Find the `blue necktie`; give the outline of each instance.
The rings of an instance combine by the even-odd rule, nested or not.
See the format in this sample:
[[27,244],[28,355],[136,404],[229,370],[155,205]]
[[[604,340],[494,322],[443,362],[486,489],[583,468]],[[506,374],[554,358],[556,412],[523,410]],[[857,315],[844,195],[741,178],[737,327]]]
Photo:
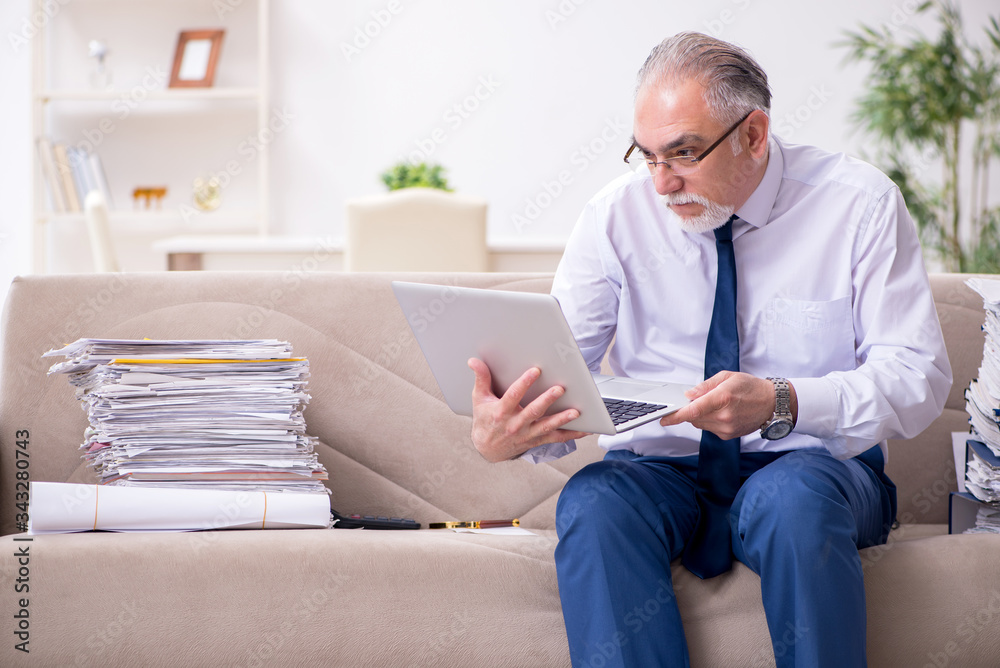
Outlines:
[[[731,540],[729,514],[732,503],[739,488],[739,462],[740,438],[723,440],[711,432],[703,430],[699,453],[696,494],[700,512],[698,524],[682,555],[682,561],[689,571],[703,579],[713,577],[731,569]],[[723,370],[739,371],[739,344],[736,316],[736,268],[732,237],[733,215],[723,227],[715,229],[718,264],[717,285],[705,356],[705,379]]]

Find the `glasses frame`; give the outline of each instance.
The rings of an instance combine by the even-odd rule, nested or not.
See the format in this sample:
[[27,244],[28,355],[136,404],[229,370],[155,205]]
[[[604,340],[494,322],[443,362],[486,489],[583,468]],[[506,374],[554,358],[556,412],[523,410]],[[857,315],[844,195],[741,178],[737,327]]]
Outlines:
[[[717,140],[712,144],[703,152],[694,158],[692,166],[696,169],[705,158],[710,154],[746,120],[756,110],[751,110],[732,126]],[[686,156],[677,156],[660,161],[646,159],[645,161],[651,172],[655,170],[658,165],[664,165],[674,173],[674,169],[670,162],[671,160],[686,159],[691,159]],[[634,140],[624,156],[623,160],[627,165],[630,156],[638,147]]]

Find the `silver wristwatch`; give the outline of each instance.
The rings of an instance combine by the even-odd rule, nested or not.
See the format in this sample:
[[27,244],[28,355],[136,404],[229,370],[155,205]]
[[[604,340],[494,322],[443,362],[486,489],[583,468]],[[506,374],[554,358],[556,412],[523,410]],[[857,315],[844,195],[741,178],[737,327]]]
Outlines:
[[769,440],[777,440],[785,437],[792,431],[794,424],[790,406],[791,396],[790,385],[786,379],[769,377],[768,380],[773,382],[775,390],[775,411],[772,417],[761,426],[760,431],[762,438]]

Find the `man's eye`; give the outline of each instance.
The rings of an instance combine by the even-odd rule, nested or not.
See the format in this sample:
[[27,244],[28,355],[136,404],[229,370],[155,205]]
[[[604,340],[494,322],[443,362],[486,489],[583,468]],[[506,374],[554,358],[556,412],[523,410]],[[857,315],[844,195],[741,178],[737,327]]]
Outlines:
[[693,149],[681,149],[675,153],[673,157],[695,157],[696,153]]

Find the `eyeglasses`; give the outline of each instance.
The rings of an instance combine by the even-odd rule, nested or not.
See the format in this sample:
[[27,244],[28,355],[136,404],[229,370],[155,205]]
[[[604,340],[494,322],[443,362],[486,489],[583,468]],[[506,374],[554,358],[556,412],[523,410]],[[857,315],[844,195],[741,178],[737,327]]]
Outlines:
[[644,164],[648,167],[650,172],[655,172],[657,165],[663,165],[675,175],[686,175],[697,171],[700,163],[749,117],[751,111],[733,125],[716,141],[698,156],[674,156],[661,161],[648,158],[641,152],[633,156],[633,152],[639,147],[633,142],[624,157],[624,161],[632,168],[636,170]]

